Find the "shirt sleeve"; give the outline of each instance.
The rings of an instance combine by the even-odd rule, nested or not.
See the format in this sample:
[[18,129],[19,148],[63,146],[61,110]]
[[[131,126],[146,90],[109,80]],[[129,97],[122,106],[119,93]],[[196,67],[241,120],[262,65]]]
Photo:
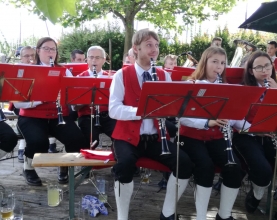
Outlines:
[[207,121],[207,119],[203,119],[189,118],[180,118],[180,124],[187,127],[190,127],[198,129],[205,129],[205,125]]
[[124,97],[125,93],[125,89],[123,81],[123,77],[122,70],[118,70],[114,76],[110,87],[109,109],[109,116],[117,120],[140,120],[141,118],[140,116],[136,116],[137,108],[137,107],[128,106],[123,104]]
[[34,108],[39,105],[43,103],[40,101],[35,101],[33,102],[15,102],[13,103],[15,107],[16,108],[20,109],[21,108],[23,109]]
[[244,130],[248,130],[251,126],[251,124],[245,120],[244,119],[242,120],[230,120],[230,124],[235,130],[240,131],[243,129]]

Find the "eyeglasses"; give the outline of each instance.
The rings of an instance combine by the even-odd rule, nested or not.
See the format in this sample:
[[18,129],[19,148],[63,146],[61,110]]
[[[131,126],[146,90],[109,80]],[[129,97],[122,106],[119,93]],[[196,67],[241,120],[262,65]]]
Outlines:
[[105,57],[95,56],[88,56],[89,59],[92,60],[94,59],[97,60],[103,59]]
[[54,52],[58,51],[57,50],[56,48],[52,48],[45,46],[46,47],[42,47],[40,48],[47,52],[51,52],[49,51]]
[[28,58],[32,58],[36,56],[33,54],[31,55],[25,55],[21,57]]
[[253,68],[255,70],[258,72],[262,72],[264,69],[267,70],[271,70],[272,68],[272,64],[265,64],[267,65],[263,66],[260,65]]

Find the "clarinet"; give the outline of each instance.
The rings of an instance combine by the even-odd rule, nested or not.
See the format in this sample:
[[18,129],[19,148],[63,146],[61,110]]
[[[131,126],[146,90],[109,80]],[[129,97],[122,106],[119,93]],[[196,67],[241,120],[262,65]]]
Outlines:
[[[99,105],[96,105],[95,108],[95,124],[94,126],[98,127],[102,126],[100,124],[100,119],[99,121],[100,115],[100,110]],[[96,71],[96,67],[94,64],[93,67],[93,75],[96,79],[98,76]]]
[[[159,128],[161,137],[162,149],[161,155],[171,154],[171,152],[169,151],[167,142],[166,137],[166,133],[165,118],[160,118],[162,119],[158,119]],[[152,57],[150,60],[150,61],[152,69],[151,72],[152,81],[158,81],[157,73],[156,72],[155,62]]]
[[[58,113],[57,112],[58,118],[58,125],[62,125],[66,123],[65,122],[63,118],[62,112],[62,108],[60,104],[60,90],[56,101],[56,105]],[[54,67],[54,62],[51,56],[50,59],[50,66],[53,67]]]
[[[236,165],[236,163],[234,159],[232,145],[232,129],[229,122],[227,123],[229,124],[224,125],[222,131],[224,135],[224,138],[226,143],[227,159],[227,164],[226,162],[225,166],[231,166],[229,167]],[[217,79],[219,83],[223,83],[221,75],[220,76],[218,72]]]

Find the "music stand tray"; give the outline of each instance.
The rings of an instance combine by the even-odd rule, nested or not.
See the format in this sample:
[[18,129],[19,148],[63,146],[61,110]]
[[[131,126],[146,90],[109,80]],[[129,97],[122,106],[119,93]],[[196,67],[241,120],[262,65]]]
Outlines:
[[61,82],[61,103],[64,104],[75,105],[80,104],[89,105],[93,104],[94,105],[108,105],[109,101],[109,89],[111,84],[112,78],[109,77],[105,78],[82,77],[81,77],[62,77]]
[[253,87],[237,85],[223,84],[216,84],[200,83],[194,84],[187,82],[146,82],[143,84],[137,112],[137,115],[143,118],[186,117],[194,118],[217,119],[219,118],[224,119],[240,120],[244,118],[248,111],[250,104],[258,100],[265,90],[263,87]]
[[0,64],[0,101],[4,102],[11,101],[41,101],[48,102],[56,100],[60,89],[60,84],[61,76],[65,74],[66,69],[59,67],[50,67],[35,65],[28,65],[6,64]]
[[[277,93],[277,89],[268,89],[265,94],[265,96],[262,102],[260,103],[252,103],[249,109],[249,113],[250,113],[251,108],[258,108],[250,127],[246,127],[245,123],[241,132],[242,133],[260,133],[258,134],[267,133],[276,133],[277,131],[277,99],[276,101]],[[246,121],[249,115],[249,114],[247,114],[246,119]]]

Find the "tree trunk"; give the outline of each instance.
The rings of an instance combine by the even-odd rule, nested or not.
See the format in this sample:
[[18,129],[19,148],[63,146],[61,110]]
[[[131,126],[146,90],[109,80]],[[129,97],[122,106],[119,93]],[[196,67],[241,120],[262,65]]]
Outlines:
[[132,46],[132,37],[134,33],[134,16],[130,15],[127,14],[125,18],[125,22],[122,23],[124,23],[125,31],[125,35],[124,50],[124,54],[128,52],[128,51]]

